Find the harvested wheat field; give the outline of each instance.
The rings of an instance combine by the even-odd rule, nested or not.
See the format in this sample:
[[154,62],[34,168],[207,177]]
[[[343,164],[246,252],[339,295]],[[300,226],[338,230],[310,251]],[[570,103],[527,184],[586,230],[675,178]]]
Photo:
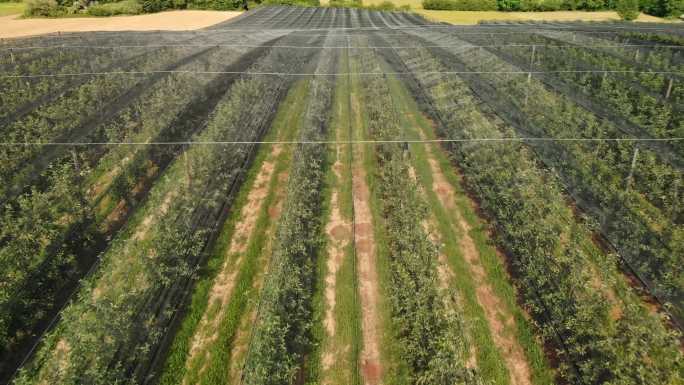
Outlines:
[[16,15],[4,16],[0,17],[0,38],[9,38],[31,36],[56,33],[103,31],[154,31],[158,30],[171,31],[181,31],[201,29],[228,20],[241,14],[241,12],[229,11],[216,11],[182,10],[143,15],[127,16],[119,16],[103,18],[88,17],[72,18],[48,19],[43,18],[21,19]]

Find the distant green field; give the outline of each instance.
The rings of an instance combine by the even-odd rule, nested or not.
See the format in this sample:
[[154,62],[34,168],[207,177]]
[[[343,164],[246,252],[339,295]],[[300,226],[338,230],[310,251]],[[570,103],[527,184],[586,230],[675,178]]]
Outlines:
[[[391,2],[397,6],[409,5],[412,9],[422,9],[422,0],[388,0]],[[374,5],[379,4],[387,0],[363,0],[363,4],[366,5]]]
[[0,16],[4,16],[16,14],[20,14],[23,12],[24,8],[24,3],[18,2],[14,2],[4,3],[0,2]]
[[[610,11],[599,11],[595,12],[577,11],[530,12],[511,12],[489,11],[451,11],[425,10],[421,8],[414,8],[420,14],[431,20],[456,24],[477,24],[481,21],[501,20],[506,21],[599,21],[621,20],[616,12]],[[648,15],[642,13],[636,21],[653,22],[664,22],[664,19]]]
[[[578,20],[589,21],[601,21],[618,20],[620,19],[616,12],[610,11],[598,11],[594,12],[580,11],[527,12],[474,11],[456,11],[424,10],[422,6],[422,0],[389,0],[394,4],[398,7],[405,5],[409,5],[411,9],[431,20],[441,22],[446,22],[454,24],[477,24],[482,21],[500,20],[531,21],[574,21]],[[661,22],[665,21],[664,19],[648,15],[642,13],[636,21],[655,22]],[[388,0],[368,0],[363,0],[363,5],[376,5]]]

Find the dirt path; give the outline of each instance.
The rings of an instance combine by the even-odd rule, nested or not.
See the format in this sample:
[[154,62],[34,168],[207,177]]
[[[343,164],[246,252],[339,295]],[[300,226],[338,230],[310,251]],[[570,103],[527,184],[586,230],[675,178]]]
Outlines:
[[[511,385],[532,385],[531,371],[524,352],[513,333],[516,327],[513,315],[506,311],[504,304],[487,281],[487,274],[482,265],[479,253],[474,241],[470,236],[470,227],[461,214],[456,204],[456,194],[454,188],[448,181],[443,173],[430,145],[425,145],[426,152],[433,179],[432,188],[443,206],[453,215],[462,235],[459,241],[459,245],[469,269],[475,287],[477,299],[485,314],[494,343],[500,351],[509,372]],[[443,274],[448,277],[452,274]]]
[[[336,297],[337,275],[345,256],[345,250],[351,241],[352,231],[352,226],[351,222],[343,217],[340,207],[340,193],[339,189],[336,185],[332,192],[330,207],[331,211],[325,230],[328,239],[327,250],[328,255],[324,294],[326,306],[324,320],[324,325],[327,335],[331,338],[335,336],[336,332],[336,324],[334,315],[336,303]],[[327,350],[322,353],[322,364],[324,372],[329,370],[335,361],[335,353],[340,349],[344,349],[344,347],[334,346],[327,346],[331,350]],[[338,181],[342,181],[342,169],[344,166],[338,158],[332,167]]]
[[371,210],[369,205],[370,193],[366,180],[366,171],[357,161],[352,170],[355,218],[354,229],[355,234],[354,243],[356,250],[360,299],[362,314],[363,348],[361,354],[361,371],[366,384],[375,385],[380,383],[382,371],[380,364],[380,350],[379,345],[380,335],[378,307],[379,293],[376,263],[376,253]]
[[26,19],[18,19],[18,15],[0,17],[0,38],[5,38],[29,36],[60,32],[112,31],[144,31],[167,30],[179,31],[201,29],[228,20],[242,13],[241,12],[231,11],[213,11],[184,10],[180,11],[171,11],[144,15],[90,18]]
[[[447,307],[453,307],[459,312],[463,307],[459,297],[454,298],[449,295],[449,290],[452,281],[455,277],[453,270],[449,264],[447,255],[443,251],[441,247],[439,247],[436,266],[438,282],[438,287],[447,295],[443,298]],[[423,220],[422,225],[424,230],[434,245],[442,245],[443,243],[438,227],[435,215],[431,212],[428,219]],[[477,369],[477,352],[474,344],[470,344],[470,348],[468,352],[468,358],[466,362],[466,367],[470,369]],[[420,193],[424,196],[425,192],[424,188],[419,182],[414,166],[409,166],[409,175],[412,180],[417,186]]]
[[[189,369],[199,360],[204,362],[199,371],[200,374],[205,371],[210,361],[210,354],[209,348],[218,338],[219,328],[227,306],[233,293],[237,275],[244,260],[244,254],[255,230],[256,225],[264,203],[269,193],[270,182],[275,170],[275,163],[282,150],[281,146],[274,144],[266,160],[262,164],[254,180],[254,184],[247,197],[245,204],[242,209],[239,221],[236,223],[224,263],[221,270],[215,279],[208,298],[208,306],[199,323],[191,342],[189,356],[185,363]],[[187,376],[188,370],[182,384],[190,384]],[[234,254],[238,258],[233,258]]]
[[[354,218],[354,244],[356,252],[359,295],[361,310],[361,326],[363,338],[363,345],[360,356],[361,364],[361,375],[366,385],[377,385],[381,383],[383,369],[380,363],[380,341],[381,335],[380,328],[378,275],[376,264],[376,251],[370,202],[370,192],[367,182],[367,177],[363,162],[366,149],[361,144],[353,147],[352,183]],[[352,113],[354,117],[354,122],[357,128],[364,127],[360,117],[361,107],[357,98],[352,91]]]
[[[265,266],[257,272],[254,281],[252,289],[254,293],[259,293],[263,285],[264,277],[268,273],[267,268],[273,245],[273,237],[282,209],[285,200],[287,180],[289,176],[289,166],[277,175],[278,182],[276,184],[275,198],[268,210],[270,218],[269,225],[265,230],[267,240],[259,257],[259,265]],[[230,353],[230,366],[226,371],[229,377],[228,384],[237,384],[239,382],[251,335],[252,327],[256,319],[256,308],[255,303],[252,303],[251,308],[242,318],[234,339],[233,346]]]

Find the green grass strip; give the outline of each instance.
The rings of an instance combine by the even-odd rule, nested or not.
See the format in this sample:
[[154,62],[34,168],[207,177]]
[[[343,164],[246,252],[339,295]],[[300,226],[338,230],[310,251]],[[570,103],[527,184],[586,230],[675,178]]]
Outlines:
[[[517,303],[516,291],[489,235],[486,224],[477,215],[463,187],[460,179],[453,170],[453,166],[441,147],[435,146],[432,152],[448,182],[455,190],[455,200],[459,211],[470,227],[469,235],[473,240],[478,251],[480,261],[488,277],[487,282],[505,306],[505,313],[513,315],[517,329],[510,331],[521,346],[532,371],[532,382],[537,385],[550,385],[554,383],[552,371],[532,326]],[[464,296],[464,310],[468,318],[474,321],[472,331],[478,354],[478,367],[483,378],[497,384],[509,384],[509,375],[501,355],[507,352],[499,352],[492,339],[484,313],[477,300],[474,283],[457,241],[463,235],[447,209],[443,207],[432,187],[433,180],[425,145],[412,145],[411,150],[413,162],[419,181],[424,187],[431,209],[437,220],[439,231],[444,235],[453,234],[457,237],[443,236],[444,250],[458,278],[452,282]],[[419,128],[429,140],[436,138],[433,129],[405,88],[397,79],[391,79],[390,85],[402,111],[410,112],[414,118],[410,120],[402,113],[402,121],[409,137],[417,138]]]
[[[343,259],[336,274],[335,307],[333,314],[335,321],[335,334],[331,339],[327,335],[322,322],[325,317],[326,305],[324,294],[326,277],[328,273],[327,261],[330,257],[327,252],[328,238],[324,233],[318,269],[317,292],[314,297],[316,322],[314,332],[318,345],[313,355],[318,365],[314,367],[312,362],[307,363],[311,368],[307,376],[307,384],[321,383],[321,379],[325,379],[325,383],[332,385],[360,385],[361,381],[357,365],[362,343],[360,339],[361,331],[360,314],[361,310],[358,300],[358,288],[356,284],[356,274],[353,244],[350,233],[349,244],[345,247]],[[323,209],[323,218],[329,218],[332,210],[331,204],[332,192],[338,191],[338,208],[343,219],[351,222],[353,209],[352,192],[350,144],[330,148],[328,158],[333,163],[337,159],[342,165],[339,178],[331,166],[327,170],[325,199]],[[329,140],[349,140],[350,121],[349,100],[350,85],[347,77],[337,79],[333,105],[332,128],[329,133]],[[326,373],[322,369],[322,355],[325,348],[336,352],[332,365]],[[347,68],[348,56],[340,56],[340,68]]]
[[[205,268],[200,273],[201,277],[195,287],[188,312],[177,333],[169,353],[160,382],[161,385],[179,385],[186,375],[187,367],[186,363],[189,353],[191,341],[203,316],[209,307],[208,298],[216,276],[221,270],[237,224],[248,196],[254,185],[255,179],[271,150],[271,146],[261,146],[244,183],[232,207],[229,218],[225,223],[218,240]],[[260,213],[255,227],[258,231],[248,245],[245,255],[245,261],[236,279],[233,295],[219,329],[219,341],[231,340],[234,335],[249,298],[248,291],[258,266],[256,260],[264,242],[264,231],[268,222],[268,208],[273,199],[277,176],[289,163],[289,155],[285,157],[288,151],[283,151],[277,162],[277,168],[273,174],[269,186],[269,193]],[[292,89],[283,103],[265,140],[271,140],[281,137],[288,141],[294,137],[297,127],[294,115],[301,116],[302,109],[291,109],[295,103],[306,95],[307,85],[303,82]],[[230,345],[218,350],[214,346],[211,350],[212,360],[206,378],[213,378],[214,367],[223,367],[222,380],[226,380],[228,376],[225,367],[228,363]],[[198,368],[192,368],[188,376],[196,378]],[[237,256],[232,254],[230,258],[235,261]],[[217,359],[226,359],[217,365]]]
[[[361,159],[355,159],[355,163],[360,163],[366,172],[366,180],[370,193],[370,205],[376,251],[376,267],[379,291],[378,312],[381,324],[380,359],[383,369],[383,378],[381,382],[396,385],[409,385],[408,378],[408,368],[405,361],[401,359],[401,349],[395,337],[396,331],[393,325],[390,305],[387,299],[392,285],[390,278],[390,261],[388,241],[386,232],[384,231],[385,225],[384,217],[381,209],[378,183],[380,183],[376,175],[379,166],[374,155],[375,147],[371,144],[355,144],[354,156]],[[351,93],[360,107],[360,111],[353,111],[361,116],[361,125],[356,124],[356,118],[353,119],[353,140],[368,140],[368,117],[363,107],[361,79],[358,75],[352,76]],[[359,64],[353,59],[351,63],[353,73],[359,73]]]

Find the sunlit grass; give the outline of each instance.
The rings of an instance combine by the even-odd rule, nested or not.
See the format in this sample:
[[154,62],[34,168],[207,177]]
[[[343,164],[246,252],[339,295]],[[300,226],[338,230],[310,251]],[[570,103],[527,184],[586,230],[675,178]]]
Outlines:
[[[489,11],[447,11],[427,10],[411,6],[418,13],[433,21],[445,22],[453,24],[466,24],[468,25],[477,24],[482,21],[491,21],[495,20],[506,21],[602,21],[621,20],[616,12],[610,11],[587,12],[581,11],[563,11],[541,12],[511,12]],[[662,22],[666,20],[654,16],[646,15],[642,13],[637,20],[647,22]],[[410,1],[414,2],[417,0],[396,0],[397,4],[403,1]],[[380,0],[368,0],[371,2]]]
[[25,8],[25,4],[21,2],[10,2],[6,3],[0,2],[0,16],[5,16],[18,14],[22,14]]
[[[537,12],[512,12],[490,11],[451,11],[429,10],[422,9],[422,0],[362,0],[364,5],[377,5],[385,1],[389,1],[398,7],[407,5],[414,11],[433,21],[469,25],[477,24],[483,21],[573,21],[581,20],[582,21],[608,21],[621,20],[616,12],[612,11],[597,11],[593,12],[581,11],[559,11]],[[642,13],[637,20],[645,22],[666,22],[667,20]]]

